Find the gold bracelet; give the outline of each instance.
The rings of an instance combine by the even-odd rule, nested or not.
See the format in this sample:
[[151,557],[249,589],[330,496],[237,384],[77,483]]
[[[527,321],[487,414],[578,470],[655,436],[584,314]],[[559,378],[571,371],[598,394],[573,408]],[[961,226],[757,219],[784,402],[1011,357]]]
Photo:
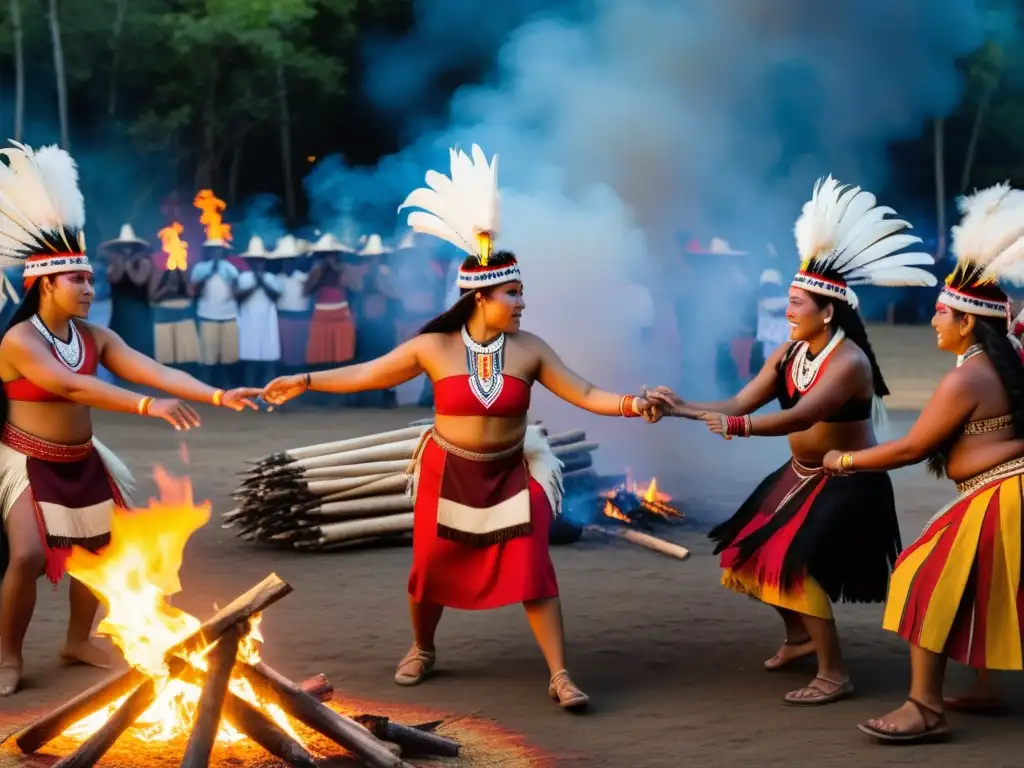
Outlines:
[[150,396],[144,396],[138,401],[137,408],[137,413],[144,416],[148,415],[149,405],[153,402],[154,398]]
[[218,389],[213,393],[212,404],[218,407],[222,405],[223,401],[224,394],[226,394],[224,389]]
[[854,461],[852,453],[847,452],[842,454],[839,464],[840,470],[843,472],[851,472],[854,468]]

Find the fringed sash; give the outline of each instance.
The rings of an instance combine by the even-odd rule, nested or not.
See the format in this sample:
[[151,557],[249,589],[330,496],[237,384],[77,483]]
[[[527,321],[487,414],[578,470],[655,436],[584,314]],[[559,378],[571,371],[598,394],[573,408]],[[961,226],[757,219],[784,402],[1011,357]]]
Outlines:
[[46,576],[55,584],[61,579],[73,545],[92,551],[101,549],[110,543],[111,517],[114,506],[126,506],[121,492],[91,440],[84,444],[71,446],[52,443],[5,424],[0,435],[0,442],[26,457],[26,472],[31,496],[46,555]]

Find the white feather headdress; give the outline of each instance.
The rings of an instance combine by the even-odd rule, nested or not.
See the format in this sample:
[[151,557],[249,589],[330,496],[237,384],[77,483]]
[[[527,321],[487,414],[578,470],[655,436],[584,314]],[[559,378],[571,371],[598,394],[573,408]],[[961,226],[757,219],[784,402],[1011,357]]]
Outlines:
[[0,267],[24,266],[24,278],[27,283],[42,275],[73,271],[93,271],[85,254],[84,226],[85,222],[84,200],[78,185],[78,174],[75,162],[67,152],[52,145],[35,151],[29,147],[12,141],[13,148],[0,149]]
[[514,258],[493,259],[493,247],[500,229],[500,200],[497,177],[498,158],[495,154],[489,164],[480,146],[473,144],[470,156],[461,150],[450,149],[451,177],[429,170],[424,178],[428,186],[414,190],[397,210],[413,207],[422,209],[409,214],[407,223],[414,231],[435,236],[455,246],[470,256],[459,273],[459,288],[477,288],[520,279],[519,268]]
[[805,290],[846,301],[855,309],[859,301],[850,286],[860,284],[895,287],[900,286],[934,286],[938,281],[932,273],[923,268],[934,264],[934,257],[924,252],[899,252],[906,247],[922,242],[920,238],[901,232],[912,227],[906,220],[885,218],[896,213],[892,208],[876,205],[876,196],[860,188],[841,184],[830,176],[817,182],[811,200],[805,204],[794,228],[801,266],[792,284]]
[[1009,318],[1009,301],[1000,283],[1024,281],[1024,192],[1012,188],[1005,182],[960,198],[958,205],[962,215],[960,223],[952,228],[952,251],[957,261],[956,267],[946,279],[946,284],[939,298],[940,302],[960,311],[983,316]]

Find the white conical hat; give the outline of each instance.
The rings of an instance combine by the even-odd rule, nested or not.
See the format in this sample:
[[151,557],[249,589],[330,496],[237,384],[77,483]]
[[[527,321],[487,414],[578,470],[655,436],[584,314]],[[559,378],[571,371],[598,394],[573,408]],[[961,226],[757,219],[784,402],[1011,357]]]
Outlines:
[[118,238],[107,241],[100,246],[116,245],[119,244],[126,244],[149,245],[149,242],[138,237],[130,224],[126,223],[122,225]]
[[[240,255],[249,258],[268,258],[269,255],[266,250],[264,242],[259,236],[253,236],[250,240],[246,252]],[[205,243],[208,245],[211,243]]]
[[380,235],[375,233],[366,237],[365,242],[357,255],[364,256],[379,256],[391,252],[391,248],[386,248],[383,244]]
[[724,255],[746,255],[746,251],[739,251],[733,250],[729,243],[725,239],[717,237],[713,237],[710,242],[708,250],[709,254]]
[[311,253],[352,253],[354,250],[344,245],[332,234],[328,232],[321,236],[317,242],[309,249]]
[[408,230],[398,243],[396,250],[409,250],[418,248],[414,230]]
[[277,243],[274,249],[268,256],[268,258],[275,259],[282,259],[293,258],[299,256],[299,250],[297,241],[295,237],[291,235],[284,235]]

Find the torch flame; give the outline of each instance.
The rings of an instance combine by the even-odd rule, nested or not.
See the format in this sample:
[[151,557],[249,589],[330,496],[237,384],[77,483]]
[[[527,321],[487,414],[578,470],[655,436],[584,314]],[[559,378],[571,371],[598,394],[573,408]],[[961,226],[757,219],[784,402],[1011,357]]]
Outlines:
[[[189,732],[201,689],[178,679],[168,679],[166,652],[195,632],[202,624],[196,617],[167,603],[167,598],[181,591],[179,572],[188,538],[211,519],[210,503],[195,505],[189,478],[175,478],[157,466],[154,477],[161,492],[161,500],[151,500],[148,509],[115,510],[111,523],[111,544],[98,554],[75,547],[66,565],[69,575],[87,585],[97,596],[107,611],[96,632],[109,637],[129,664],[155,680],[161,693],[127,733],[144,742],[165,742]],[[236,675],[230,681],[230,691],[260,709],[295,739],[302,743],[284,712],[275,705],[259,700],[246,679]],[[123,702],[125,697],[76,722],[62,733],[66,737],[83,740],[94,734]],[[251,619],[249,632],[239,645],[238,660],[252,664],[260,662],[259,645],[262,641],[258,615]],[[220,742],[234,743],[246,737],[223,721],[217,737]],[[205,670],[208,647],[190,655],[187,660],[198,670]]]
[[187,271],[188,263],[188,243],[180,238],[184,230],[183,225],[176,221],[161,230],[157,234],[161,241],[163,252],[167,255],[166,270],[176,270]]
[[206,228],[206,236],[208,241],[222,241],[226,243],[232,240],[231,226],[222,222],[222,213],[226,208],[226,203],[215,196],[212,190],[204,189],[197,193],[193,205],[203,212],[200,221]]

